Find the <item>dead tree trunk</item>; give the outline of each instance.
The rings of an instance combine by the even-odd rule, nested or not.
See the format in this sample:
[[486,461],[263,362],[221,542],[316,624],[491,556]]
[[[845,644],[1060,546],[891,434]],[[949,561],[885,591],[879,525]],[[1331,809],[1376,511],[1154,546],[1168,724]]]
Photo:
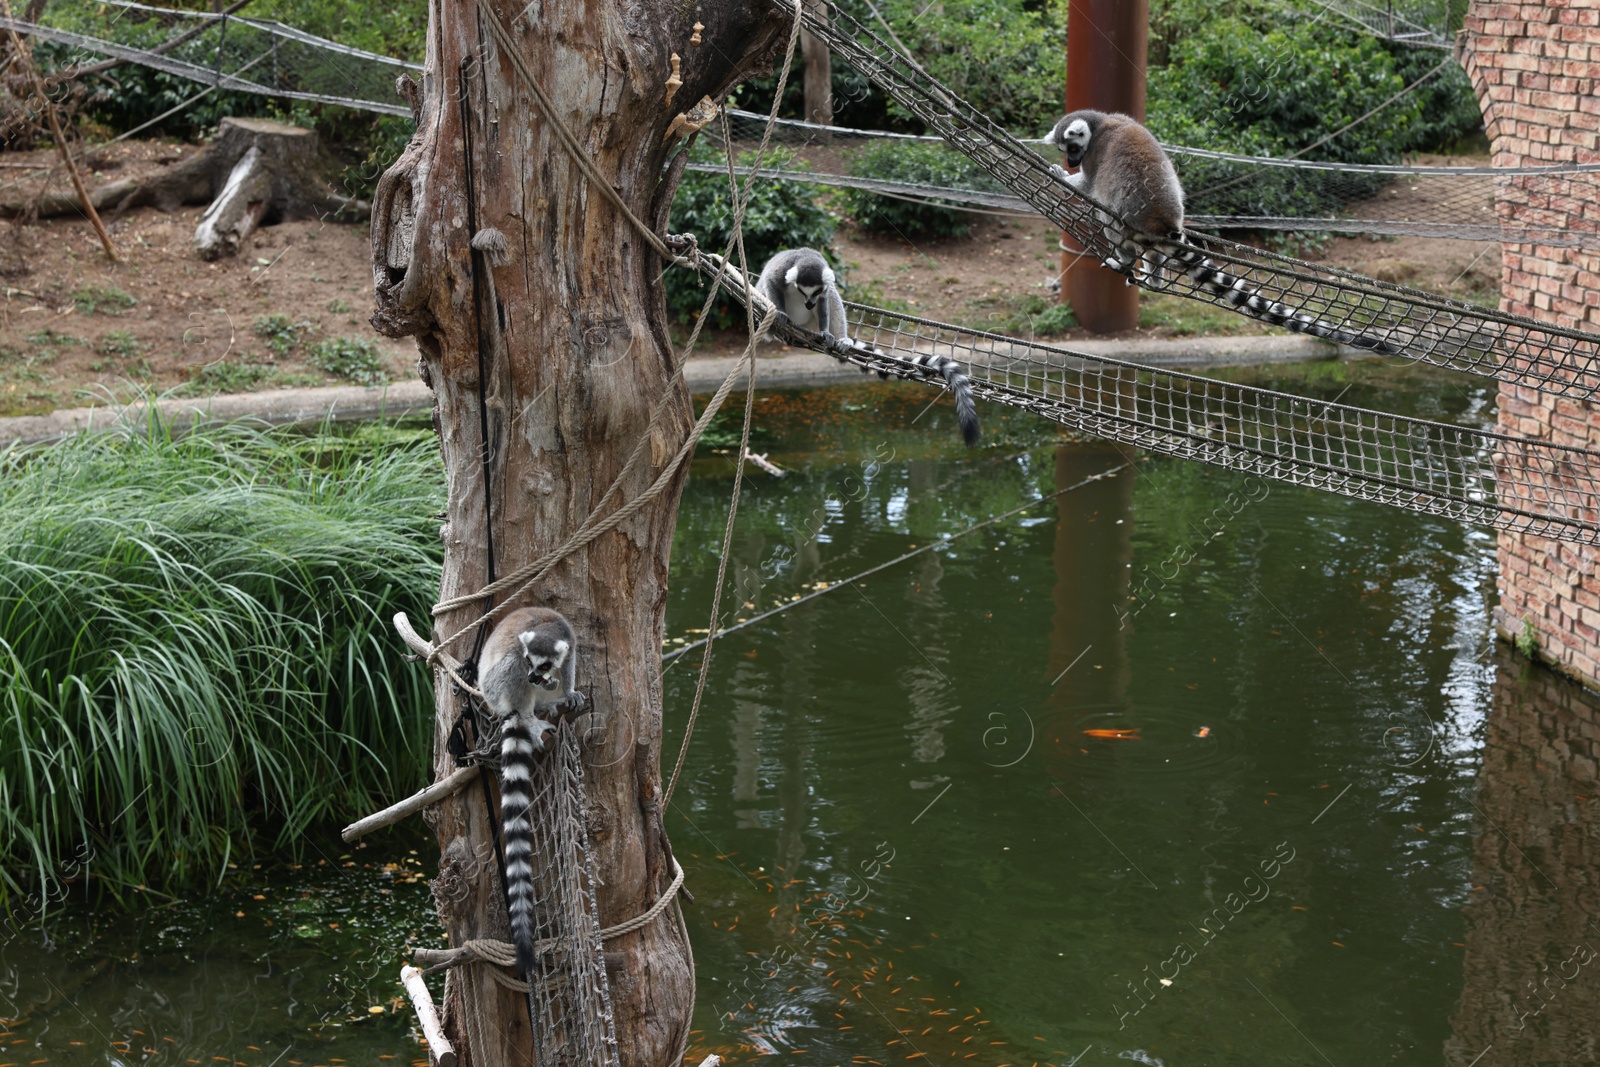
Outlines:
[[[691,421],[687,392],[666,389],[673,369],[659,259],[637,230],[582,174],[551,126],[563,121],[636,216],[661,231],[679,169],[662,170],[678,139],[664,137],[675,116],[708,96],[717,99],[763,64],[787,28],[787,15],[761,0],[599,0],[584,6],[489,0],[557,114],[543,115],[478,5],[432,0],[416,137],[380,183],[372,210],[377,327],[388,335],[417,337],[421,375],[436,394],[435,418],[449,485],[442,598],[471,593],[486,584],[491,535],[496,572],[503,575],[562,544],[595,508],[644,433],[654,404],[669,403],[635,469],[605,512],[639,495],[683,441]],[[659,662],[669,553],[682,479],[615,530],[571,555],[521,601],[564,611],[579,633],[579,687],[609,720],[605,742],[589,758],[589,830],[597,866],[600,923],[610,926],[641,914],[671,882],[659,805],[661,716]],[[629,1067],[667,1067],[689,1025],[694,980],[671,908],[647,927],[606,943],[621,1062]],[[496,801],[474,785],[431,810],[442,858],[435,896],[451,944],[508,935],[490,839]],[[449,971],[443,1006],[446,1031],[467,1065],[525,1067],[530,1045],[526,1003],[476,965]],[[434,767],[441,777],[454,768],[445,743],[457,710],[448,679],[440,678]],[[509,255],[490,257],[470,249],[471,229],[501,231]],[[435,641],[474,621],[481,609],[465,608],[436,619]],[[664,103],[672,53],[681,56],[682,85],[670,108]],[[479,360],[490,459],[486,516]],[[691,44],[696,20],[705,23],[701,44]],[[469,639],[453,655],[469,657]]]
[[[831,93],[831,53],[826,42],[803,28],[800,41],[804,65],[803,90],[806,121],[830,127],[833,123],[833,105]],[[820,134],[815,139],[820,143],[831,143],[831,134]],[[824,17],[826,11],[819,11]]]

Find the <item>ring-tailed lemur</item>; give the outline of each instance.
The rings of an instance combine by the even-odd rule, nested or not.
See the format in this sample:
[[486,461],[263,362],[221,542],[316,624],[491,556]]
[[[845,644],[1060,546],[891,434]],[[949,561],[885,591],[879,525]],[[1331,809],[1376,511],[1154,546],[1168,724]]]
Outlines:
[[[779,313],[776,322],[820,334],[830,352],[840,358],[857,349],[873,355],[882,355],[876,348],[851,339],[846,313],[833,271],[821,253],[808,247],[780,251],[766,262],[756,286]],[[962,436],[968,447],[976,443],[980,435],[970,380],[956,361],[939,355],[921,354],[907,357],[906,361],[943,378],[953,394]],[[879,369],[880,377],[887,378],[890,372]]]
[[1067,165],[1082,169],[1069,176],[1059,165],[1051,168],[1058,180],[1096,200],[1119,218],[1096,213],[1115,249],[1104,265],[1158,290],[1166,285],[1165,263],[1175,259],[1193,281],[1244,314],[1273,325],[1386,355],[1401,351],[1385,341],[1346,330],[1289,307],[1252,290],[1244,279],[1230,275],[1188,242],[1184,229],[1184,193],[1172,164],[1152,133],[1131,116],[1085,109],[1072,112],[1058,121],[1047,139],[1065,154]]
[[501,719],[501,807],[508,911],[518,962],[525,976],[533,975],[535,937],[533,907],[535,896],[532,861],[531,771],[535,754],[544,749],[544,735],[555,726],[539,713],[566,702],[579,712],[587,700],[574,688],[577,656],[576,639],[572,626],[560,612],[545,608],[521,608],[506,615],[489,634],[478,659],[478,686],[490,710]]

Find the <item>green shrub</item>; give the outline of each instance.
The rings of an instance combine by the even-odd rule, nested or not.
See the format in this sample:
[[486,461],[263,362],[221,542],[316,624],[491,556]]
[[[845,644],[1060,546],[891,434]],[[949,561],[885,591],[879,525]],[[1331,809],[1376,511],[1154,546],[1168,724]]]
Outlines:
[[311,331],[313,327],[309,321],[294,322],[289,315],[281,313],[274,313],[257,317],[253,324],[253,331],[256,336],[262,338],[277,358],[284,358],[299,344],[300,335]]
[[306,360],[311,366],[333,376],[359,384],[371,386],[386,384],[390,378],[385,362],[376,344],[370,341],[340,337],[324,340],[312,346]]
[[[838,271],[840,264],[832,245],[834,219],[814,201],[815,187],[805,183],[760,178],[754,183],[743,221],[744,247],[752,273],[758,272],[766,260],[782,249],[807,246],[821,250]],[[688,171],[684,175],[673,202],[671,229],[695,233],[702,250],[721,253],[732,235],[733,205],[727,174]],[[665,276],[668,312],[674,318],[686,324],[693,323],[702,306],[709,284],[690,271],[673,267]],[[723,293],[711,307],[709,325],[725,329],[745,320],[744,307]],[[809,169],[788,150],[770,149],[762,166],[789,169]],[[714,147],[698,144],[692,149],[694,161],[725,164],[725,157]],[[754,163],[753,153],[741,153],[737,163],[745,167]],[[737,266],[737,249],[730,258]]]
[[[878,5],[917,60],[929,73],[999,125],[1028,137],[1042,136],[1061,114],[1064,81],[1067,0],[949,0],[932,6],[924,0],[889,0]],[[881,29],[863,15],[856,16],[880,33]],[[906,114],[894,103],[890,112]]]
[[172,391],[175,396],[191,397],[259,391],[266,389],[321,385],[325,380],[318,376],[286,373],[273,365],[225,358],[194,368],[187,381]]
[[87,315],[99,313],[113,316],[120,315],[122,311],[137,304],[137,299],[119,288],[111,286],[102,287],[88,286],[74,291],[72,295],[74,306],[79,312]]
[[215,427],[174,439],[159,426],[138,426],[126,432],[86,434],[39,453],[0,455],[0,779],[0,897],[53,885],[71,857],[102,889],[217,876],[257,848],[300,849],[307,829],[404,795],[421,783],[432,724],[430,672],[398,655],[388,619],[398,610],[425,619],[440,577],[441,551],[431,514],[444,503],[435,445],[426,440],[363,448],[342,440]]
[[[993,190],[998,188],[974,161],[941,143],[883,140],[859,149],[849,158],[848,172],[855,176],[942,187]],[[972,214],[857,189],[846,189],[841,196],[845,207],[862,228],[882,234],[905,237],[961,237],[971,232]],[[932,203],[952,203],[935,199]]]

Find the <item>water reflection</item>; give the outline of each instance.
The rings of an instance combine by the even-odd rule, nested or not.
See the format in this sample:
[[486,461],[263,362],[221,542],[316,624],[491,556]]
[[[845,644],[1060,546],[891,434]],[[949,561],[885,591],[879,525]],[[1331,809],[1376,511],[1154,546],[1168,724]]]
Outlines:
[[1489,1067],[1536,1064],[1600,1064],[1600,824],[1596,818],[1600,795],[1596,774],[1600,750],[1600,697],[1500,649],[1494,655],[1493,703],[1471,815],[1475,837],[1471,891],[1463,911],[1465,922],[1462,996],[1445,1049],[1447,1063]]

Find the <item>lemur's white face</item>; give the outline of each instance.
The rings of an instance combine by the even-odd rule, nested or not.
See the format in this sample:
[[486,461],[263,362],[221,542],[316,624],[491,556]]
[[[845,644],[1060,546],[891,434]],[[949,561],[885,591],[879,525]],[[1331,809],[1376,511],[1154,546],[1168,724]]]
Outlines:
[[542,689],[552,689],[559,684],[555,674],[562,666],[569,650],[569,644],[562,639],[548,644],[539,640],[537,634],[531,631],[518,636],[523,647],[523,656],[528,669],[528,682]]
[[825,269],[821,272],[822,284],[806,284],[799,281],[799,266],[789,269],[785,276],[786,284],[801,295],[808,310],[815,310],[817,304],[828,286],[834,283],[835,277],[831,269]]
[[1074,167],[1079,166],[1091,140],[1091,130],[1088,123],[1081,118],[1070,123],[1060,134],[1058,145],[1065,153],[1067,165]]

